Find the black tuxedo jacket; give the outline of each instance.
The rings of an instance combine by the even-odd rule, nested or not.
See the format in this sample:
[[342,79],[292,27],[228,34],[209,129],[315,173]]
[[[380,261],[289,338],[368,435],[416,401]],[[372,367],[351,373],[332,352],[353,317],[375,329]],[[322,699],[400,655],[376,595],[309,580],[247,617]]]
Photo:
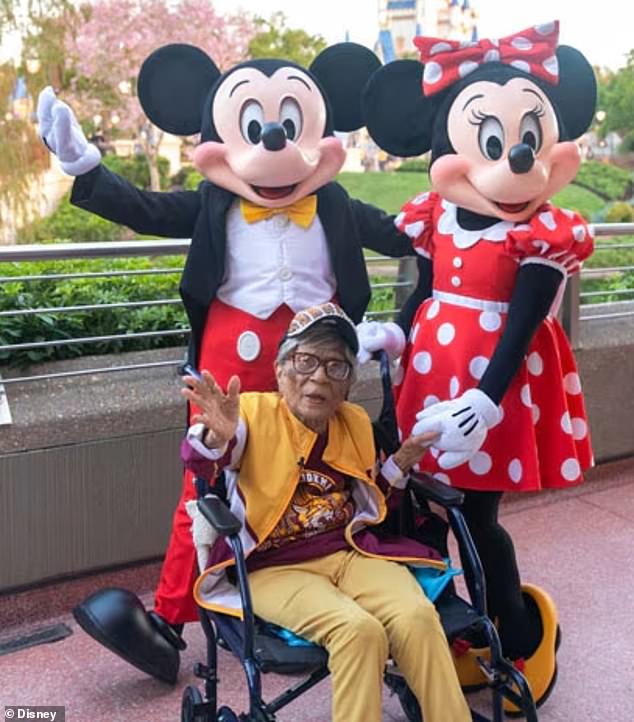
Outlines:
[[[101,165],[76,179],[72,190],[71,203],[143,234],[175,238],[192,238],[180,286],[180,291],[192,329],[189,358],[191,363],[196,364],[208,309],[224,277],[225,270],[226,228],[226,214],[236,195],[205,180],[196,191],[152,192],[140,190]],[[395,258],[413,254],[411,240],[394,227],[393,218],[375,207],[349,197],[344,188],[332,181],[317,191],[317,212],[324,229],[336,280],[339,303],[356,324],[360,322],[370,299],[370,288],[362,249],[367,248]]]

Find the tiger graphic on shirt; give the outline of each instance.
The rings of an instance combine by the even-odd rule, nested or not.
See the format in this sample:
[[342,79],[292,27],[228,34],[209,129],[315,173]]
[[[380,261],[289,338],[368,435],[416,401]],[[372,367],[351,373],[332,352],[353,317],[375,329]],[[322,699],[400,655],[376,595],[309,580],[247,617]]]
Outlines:
[[300,477],[293,497],[284,514],[273,531],[258,549],[261,551],[272,548],[277,548],[301,538],[307,538],[338,527],[345,527],[352,518],[354,508],[348,483],[345,479],[335,480],[329,474],[305,468],[300,471]]

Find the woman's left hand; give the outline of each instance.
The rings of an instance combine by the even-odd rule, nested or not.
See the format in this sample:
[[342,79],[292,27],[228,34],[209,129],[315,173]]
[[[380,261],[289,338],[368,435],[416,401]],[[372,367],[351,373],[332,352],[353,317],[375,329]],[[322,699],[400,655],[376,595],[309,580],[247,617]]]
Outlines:
[[433,445],[433,442],[438,438],[439,434],[433,431],[412,435],[407,438],[393,455],[393,458],[399,469],[405,473],[409,472],[413,465],[418,462],[428,448]]

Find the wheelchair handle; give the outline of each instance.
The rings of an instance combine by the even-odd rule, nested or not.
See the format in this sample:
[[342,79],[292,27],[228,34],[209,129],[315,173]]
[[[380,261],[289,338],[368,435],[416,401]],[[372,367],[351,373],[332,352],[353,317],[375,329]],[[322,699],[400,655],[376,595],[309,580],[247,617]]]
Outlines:
[[217,496],[213,495],[209,495],[197,500],[197,506],[205,518],[218,533],[223,536],[232,536],[238,534],[242,527],[240,520],[233,514],[222,500]]
[[410,487],[417,498],[434,502],[446,508],[454,506],[461,506],[464,500],[464,493],[458,489],[451,487],[428,474],[419,472],[411,472],[409,476]]
[[382,449],[388,454],[392,454],[399,448],[400,444],[399,440],[394,398],[392,387],[390,361],[387,352],[381,349],[372,355],[372,359],[379,362],[380,376],[382,391],[382,404],[380,412],[375,422],[375,426],[377,426],[380,433]]
[[178,366],[178,371],[179,375],[184,376],[188,375],[200,381],[202,377],[199,371],[194,368],[190,363],[186,363]]

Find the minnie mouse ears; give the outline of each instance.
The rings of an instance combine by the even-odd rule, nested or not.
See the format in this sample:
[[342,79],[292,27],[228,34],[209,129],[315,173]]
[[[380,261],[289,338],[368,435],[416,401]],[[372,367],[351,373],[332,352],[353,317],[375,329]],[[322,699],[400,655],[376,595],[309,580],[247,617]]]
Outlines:
[[362,91],[370,78],[382,65],[375,54],[367,48],[355,43],[346,42],[334,45],[321,52],[308,69],[319,81],[329,101],[333,114],[333,125],[335,130],[346,132],[356,130],[365,124],[361,99]]
[[556,85],[548,85],[543,83],[541,87],[547,92],[560,117],[562,127],[560,127],[560,140],[573,140],[579,137],[588,130],[594,118],[597,96],[597,89],[596,78],[592,67],[584,55],[573,47],[563,45],[558,48],[556,53],[559,66],[560,82]]
[[497,62],[489,62],[442,91],[428,97],[423,94],[423,78],[425,66],[418,61],[408,60],[395,61],[380,68],[369,81],[363,95],[363,105],[368,131],[378,145],[391,154],[403,157],[420,155],[431,148],[433,136],[440,130],[439,124],[445,123],[450,101],[459,91],[471,82],[486,80],[503,84],[515,76],[528,78],[539,86],[549,98],[558,114],[560,141],[576,139],[588,129],[594,116],[597,92],[594,71],[582,53],[570,46],[559,46],[556,51],[559,73],[558,82],[553,84],[532,76],[518,68]]
[[220,75],[220,71],[208,55],[198,48],[187,44],[171,44],[162,47],[150,54],[143,64],[138,77],[138,96],[142,107],[151,122],[163,130],[176,135],[191,135],[200,131],[205,98]]

